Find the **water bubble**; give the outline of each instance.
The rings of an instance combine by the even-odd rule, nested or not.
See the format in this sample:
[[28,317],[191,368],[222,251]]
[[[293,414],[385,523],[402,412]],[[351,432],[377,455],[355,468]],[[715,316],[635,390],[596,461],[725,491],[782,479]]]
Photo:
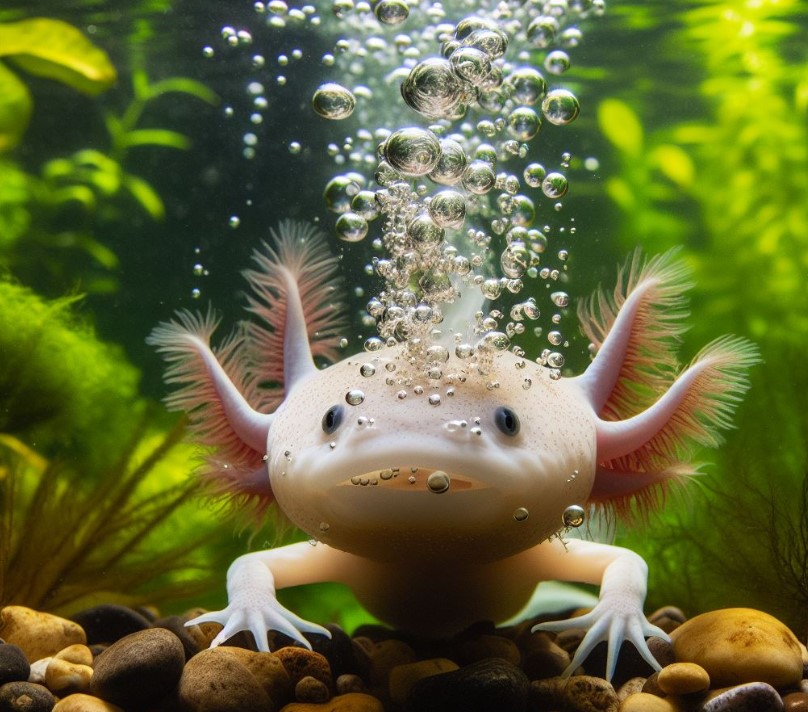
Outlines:
[[455,350],[455,354],[457,358],[462,359],[466,359],[471,358],[474,354],[475,350],[472,344],[465,343],[461,343],[456,345]]
[[559,28],[559,23],[554,17],[547,15],[540,15],[532,20],[527,27],[527,38],[536,48],[543,49],[549,46],[554,40]]
[[368,190],[362,190],[355,195],[351,201],[351,210],[365,219],[369,221],[377,218],[379,214],[379,205],[377,201],[375,192]]
[[194,299],[199,299],[201,296],[201,290],[198,288],[193,288],[191,291],[191,298]]
[[345,398],[346,402],[350,405],[354,406],[359,405],[364,402],[365,396],[364,392],[358,389],[352,389],[347,392]]
[[389,25],[396,25],[405,21],[409,15],[409,7],[404,0],[379,0],[376,4],[374,10],[376,17],[381,23]]
[[361,241],[366,237],[368,230],[368,224],[365,218],[358,214],[350,211],[340,215],[336,222],[335,229],[338,238],[346,242],[352,243]]
[[540,163],[530,163],[525,168],[523,174],[524,179],[528,186],[535,188],[540,187],[543,180],[546,175],[546,170]]
[[332,120],[340,120],[346,118],[352,114],[356,105],[356,98],[350,90],[337,83],[327,83],[320,86],[314,93],[312,100],[312,106],[315,112],[321,117]]
[[494,187],[496,180],[495,172],[489,163],[480,160],[476,160],[469,164],[464,173],[462,181],[464,187],[470,192],[479,195],[486,194]]
[[332,178],[326,185],[324,192],[324,199],[327,209],[335,213],[344,213],[350,210],[352,198],[360,191],[364,182],[364,178],[361,174],[351,173],[352,174],[338,175]]
[[506,277],[514,278],[518,278],[523,276],[530,264],[530,254],[524,243],[516,241],[510,244],[504,249],[501,255],[500,262],[503,273]]
[[529,513],[527,509],[523,507],[519,507],[513,512],[513,516],[514,520],[518,522],[522,522],[528,519]]
[[232,229],[236,229],[240,226],[241,222],[239,217],[233,214],[228,220],[228,226]]
[[361,365],[360,370],[360,374],[364,377],[370,377],[376,374],[376,369],[374,365],[370,363],[366,363]]
[[434,133],[428,130],[416,127],[410,127],[397,130],[390,135],[383,145],[383,151],[384,157],[389,164],[403,175],[415,177],[425,175],[434,169],[437,165],[441,155],[440,141]]
[[554,50],[545,56],[544,67],[550,73],[556,75],[561,75],[570,68],[570,59],[568,54],[561,50]]
[[567,125],[576,119],[580,111],[580,106],[577,97],[571,92],[565,89],[554,89],[547,94],[542,103],[542,112],[547,120],[556,125]]
[[428,399],[428,403],[433,406],[437,406],[441,404],[441,397],[438,393],[434,393],[429,395]]
[[520,67],[515,70],[507,77],[506,81],[512,92],[514,99],[519,103],[525,105],[533,105],[539,102],[545,94],[546,90],[546,81],[539,71],[531,67]]
[[568,182],[566,176],[558,172],[548,173],[542,182],[542,191],[546,197],[553,199],[561,198],[567,193],[568,187]]
[[579,505],[571,505],[566,508],[562,516],[562,522],[564,527],[571,528],[569,527],[575,528],[580,527],[585,521],[585,509]]
[[480,86],[485,82],[491,72],[491,60],[488,54],[481,50],[474,47],[460,47],[453,52],[449,58],[450,64],[455,73],[462,79],[474,86]]
[[205,46],[202,51],[203,56],[206,58],[212,58],[215,56],[215,52],[213,48],[209,46]]
[[503,351],[508,349],[510,345],[510,340],[504,332],[494,331],[489,331],[478,342],[478,349],[482,349],[490,351]]
[[364,343],[364,347],[365,351],[370,352],[376,352],[381,350],[384,346],[384,342],[381,338],[377,337],[369,337]]
[[325,533],[329,531],[330,527],[330,525],[326,522],[320,522],[319,526],[319,530],[321,533]]
[[434,470],[427,478],[427,486],[430,491],[437,494],[443,493],[449,490],[451,482],[450,477],[446,472],[439,470]]
[[441,155],[435,167],[428,175],[431,180],[437,183],[447,185],[454,185],[460,181],[468,165],[468,161],[465,153],[462,147],[458,142],[451,139],[440,139],[440,143]]
[[508,36],[495,25],[488,28],[482,28],[473,30],[461,40],[461,46],[466,47],[472,47],[482,51],[492,59],[496,59],[504,55],[507,49],[508,43]]
[[436,245],[443,241],[445,232],[443,228],[436,224],[428,214],[421,214],[413,219],[407,226],[407,233],[418,245],[426,247]]
[[481,288],[482,293],[487,299],[492,300],[498,299],[502,291],[502,284],[498,278],[488,278],[483,281]]
[[538,133],[541,127],[541,119],[537,113],[532,109],[528,107],[518,107],[509,114],[507,121],[508,131],[511,136],[521,141],[529,141]]
[[462,80],[456,75],[449,61],[442,58],[429,58],[420,62],[413,67],[401,86],[401,93],[404,100],[408,105],[419,113],[429,118],[453,118],[464,98],[464,88]]
[[461,228],[464,223],[466,212],[466,203],[463,195],[456,191],[452,190],[442,190],[432,196],[428,207],[429,213],[435,223],[442,227],[457,228]]

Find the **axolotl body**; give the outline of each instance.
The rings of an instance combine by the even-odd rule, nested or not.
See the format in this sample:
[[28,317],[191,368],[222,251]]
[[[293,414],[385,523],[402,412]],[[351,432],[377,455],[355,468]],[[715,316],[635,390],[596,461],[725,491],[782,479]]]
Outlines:
[[447,350],[437,380],[413,372],[412,344],[398,343],[317,369],[313,356],[335,356],[335,339],[342,325],[334,297],[337,264],[314,229],[286,222],[275,236],[276,245],[255,253],[256,268],[245,273],[252,289],[248,307],[259,319],[242,325],[216,352],[208,345],[217,319],[185,312],[158,327],[150,338],[170,363],[167,380],[181,386],[169,399],[170,406],[188,411],[199,441],[214,448],[205,472],[221,489],[275,503],[312,541],[244,555],[232,564],[227,575],[228,606],[223,610],[204,614],[191,622],[213,621],[223,625],[214,646],[242,630],[251,631],[260,650],[269,650],[267,630],[277,630],[308,646],[304,633],[330,633],[284,608],[276,599],[276,589],[323,581],[345,582],[372,613],[391,624],[425,636],[451,635],[476,620],[504,621],[521,608],[541,581],[556,580],[601,584],[598,604],[585,616],[540,625],[541,630],[589,629],[568,670],[575,670],[600,641],[608,641],[607,676],[612,676],[621,642],[630,640],[653,668],[659,667],[644,638],[667,635],[643,616],[648,568],[640,556],[625,548],[563,536],[564,529],[592,506],[604,505],[617,513],[656,502],[667,488],[697,471],[688,460],[694,445],[715,445],[746,385],[746,370],[757,358],[753,347],[741,339],[725,336],[702,350],[688,367],[677,374],[675,351],[682,318],[686,271],[671,254],[643,261],[637,254],[621,272],[613,295],[599,292],[579,309],[582,326],[598,352],[582,376],[564,377],[507,350],[493,356],[487,369],[478,368]]

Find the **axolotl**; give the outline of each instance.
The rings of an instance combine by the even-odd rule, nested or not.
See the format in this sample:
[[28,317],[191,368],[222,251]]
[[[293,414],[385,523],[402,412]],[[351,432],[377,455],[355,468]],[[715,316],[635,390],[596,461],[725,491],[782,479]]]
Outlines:
[[[254,257],[254,268],[244,272],[251,289],[247,306],[256,319],[243,323],[216,350],[209,346],[217,316],[184,311],[156,328],[149,339],[168,361],[167,382],[180,386],[168,399],[169,407],[187,411],[197,439],[210,450],[203,473],[225,491],[274,505],[312,540],[240,556],[227,571],[227,608],[201,615],[190,623],[215,622],[223,626],[211,645],[218,645],[240,631],[251,631],[260,650],[269,650],[267,631],[278,631],[309,647],[303,633],[330,635],[326,628],[304,620],[277,602],[276,589],[331,580],[347,584],[368,610],[387,623],[426,636],[449,636],[477,620],[503,621],[520,609],[542,580],[601,584],[598,602],[586,615],[538,625],[541,630],[588,629],[566,673],[574,671],[600,641],[607,641],[607,677],[612,678],[620,645],[629,640],[653,668],[660,669],[645,638],[667,635],[644,617],[648,566],[638,554],[621,547],[563,535],[591,506],[635,514],[663,501],[665,492],[698,472],[691,460],[694,447],[716,445],[747,385],[747,368],[757,360],[755,347],[739,337],[722,337],[704,348],[685,369],[679,369],[676,354],[683,324],[688,271],[673,253],[645,259],[637,252],[620,271],[614,292],[599,291],[578,308],[581,325],[597,353],[581,376],[565,377],[507,350],[497,353],[484,375],[470,361],[448,352],[438,380],[414,373],[411,344],[399,343],[338,360],[337,341],[345,323],[335,294],[339,281],[337,261],[316,229],[288,221]],[[314,364],[321,356],[337,362],[322,369]]]

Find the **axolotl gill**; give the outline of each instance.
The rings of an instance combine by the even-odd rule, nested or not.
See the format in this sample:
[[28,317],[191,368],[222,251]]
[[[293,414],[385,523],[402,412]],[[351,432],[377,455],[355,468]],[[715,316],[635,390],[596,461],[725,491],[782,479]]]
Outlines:
[[[637,252],[620,271],[614,292],[599,291],[578,309],[581,325],[597,352],[584,374],[569,378],[506,350],[492,356],[485,369],[448,351],[437,381],[414,370],[411,344],[399,343],[338,361],[337,339],[346,325],[337,297],[338,263],[315,228],[287,221],[273,235],[275,244],[254,252],[254,268],[244,272],[251,290],[246,307],[254,315],[214,350],[209,343],[219,321],[214,314],[181,313],[156,328],[149,339],[168,361],[166,381],[179,387],[167,398],[170,408],[187,411],[195,438],[209,450],[201,474],[221,492],[275,506],[313,540],[240,556],[227,572],[228,606],[190,621],[221,623],[215,646],[242,630],[251,631],[260,650],[269,650],[267,631],[278,631],[309,647],[303,633],[330,635],[326,628],[304,620],[277,602],[276,589],[331,580],[347,584],[369,611],[390,624],[424,636],[448,636],[481,619],[503,621],[522,608],[540,581],[555,580],[600,584],[599,602],[584,616],[539,625],[540,630],[588,629],[566,673],[576,669],[600,641],[608,641],[606,677],[612,677],[621,643],[629,640],[652,667],[660,668],[645,642],[648,636],[668,636],[643,616],[648,567],[640,556],[626,548],[564,536],[564,529],[597,506],[619,515],[644,510],[663,501],[666,490],[698,472],[691,455],[697,446],[716,446],[747,384],[746,372],[757,359],[755,347],[738,337],[722,337],[703,349],[686,369],[678,369],[676,353],[683,324],[688,272],[673,253],[645,259]],[[314,365],[319,357],[337,362],[322,369]]]

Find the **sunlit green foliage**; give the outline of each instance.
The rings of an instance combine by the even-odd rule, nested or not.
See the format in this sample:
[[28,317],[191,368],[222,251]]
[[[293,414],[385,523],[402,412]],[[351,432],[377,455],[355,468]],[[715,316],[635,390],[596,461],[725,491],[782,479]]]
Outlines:
[[674,53],[693,57],[695,95],[701,118],[686,117],[653,128],[630,103],[617,97],[602,102],[599,113],[600,125],[620,156],[621,171],[606,185],[624,220],[623,247],[642,242],[650,252],[680,241],[696,274],[697,291],[691,322],[690,349],[728,330],[751,337],[759,344],[765,364],[754,369],[753,386],[736,420],[738,427],[718,453],[704,453],[714,464],[692,485],[686,497],[662,515],[658,525],[629,541],[649,558],[651,573],[650,605],[675,603],[693,612],[723,605],[755,605],[775,612],[800,631],[808,624],[808,525],[806,504],[808,373],[802,358],[808,334],[808,131],[808,58],[798,23],[804,19],[804,5],[794,0],[764,2],[726,2],[688,3],[675,9],[681,27],[647,71],[664,75],[664,61]]

